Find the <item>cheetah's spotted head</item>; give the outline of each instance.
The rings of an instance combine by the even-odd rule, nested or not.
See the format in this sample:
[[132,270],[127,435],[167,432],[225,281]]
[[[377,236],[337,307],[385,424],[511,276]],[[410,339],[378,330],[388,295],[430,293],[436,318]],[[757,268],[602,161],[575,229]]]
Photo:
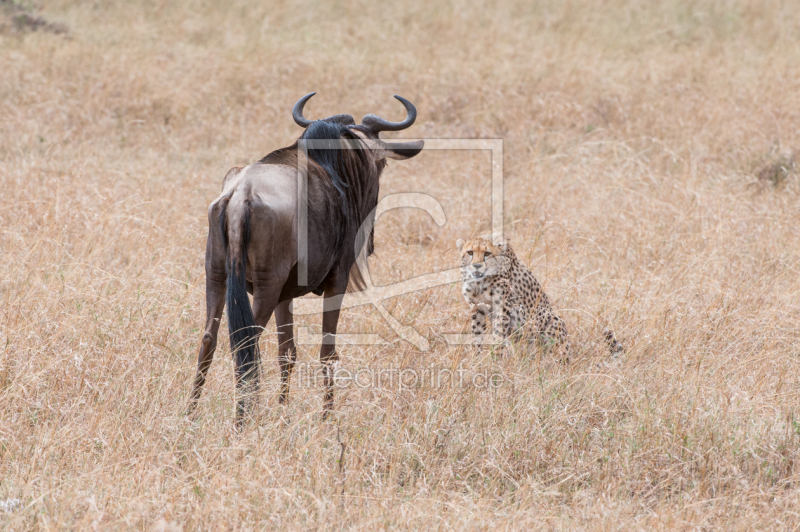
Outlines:
[[465,241],[458,238],[456,245],[461,254],[461,268],[466,277],[476,281],[502,273],[506,270],[504,256],[507,244],[503,243],[494,243],[491,239],[478,237]]

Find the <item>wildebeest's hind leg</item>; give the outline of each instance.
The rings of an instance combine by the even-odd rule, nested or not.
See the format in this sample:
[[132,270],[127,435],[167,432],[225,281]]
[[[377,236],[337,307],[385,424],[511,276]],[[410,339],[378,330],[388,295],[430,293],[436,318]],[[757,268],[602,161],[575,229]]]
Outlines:
[[254,321],[254,325],[248,335],[247,345],[252,346],[253,357],[240,357],[238,352],[234,359],[237,394],[236,407],[236,425],[241,426],[249,404],[253,403],[259,387],[260,365],[260,358],[258,346],[261,334],[268,323],[276,306],[279,290],[274,287],[255,284],[254,289],[252,310]]
[[278,342],[278,359],[280,368],[281,380],[281,385],[279,397],[279,403],[284,404],[288,401],[289,389],[289,384],[294,366],[296,362],[297,354],[296,348],[293,336],[293,316],[290,310],[290,305],[292,300],[287,300],[278,304],[275,310]]
[[217,343],[218,332],[221,318],[225,303],[226,289],[226,278],[223,264],[222,270],[206,269],[206,294],[207,316],[205,330],[201,342],[198,359],[198,366],[186,415],[192,414],[197,406],[207,374],[212,362]]

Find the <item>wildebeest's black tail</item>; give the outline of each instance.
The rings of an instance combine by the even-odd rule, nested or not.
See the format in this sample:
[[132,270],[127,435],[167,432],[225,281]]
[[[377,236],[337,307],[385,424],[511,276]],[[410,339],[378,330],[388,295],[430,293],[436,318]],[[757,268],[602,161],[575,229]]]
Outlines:
[[[242,216],[233,216],[228,221],[227,205],[221,211],[220,222],[226,254],[227,285],[226,302],[231,348],[234,355],[237,390],[242,394],[237,400],[237,420],[241,421],[245,406],[246,395],[253,393],[257,390],[259,374],[259,363],[260,359],[257,329],[246,287],[247,250],[250,237],[250,209],[249,202],[244,202]],[[229,222],[239,227],[228,228]]]

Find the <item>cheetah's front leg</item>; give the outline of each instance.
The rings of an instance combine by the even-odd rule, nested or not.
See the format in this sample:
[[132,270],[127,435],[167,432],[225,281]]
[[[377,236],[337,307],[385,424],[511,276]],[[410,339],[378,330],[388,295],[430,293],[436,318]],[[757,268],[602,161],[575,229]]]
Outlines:
[[492,314],[493,344],[499,345],[498,351],[502,356],[506,353],[508,341],[507,340],[512,331],[512,311],[508,297],[509,291],[509,284],[506,279],[497,283],[491,290],[489,294],[492,302]]
[[489,307],[482,303],[480,303],[475,305],[472,317],[472,330],[473,336],[472,343],[476,348],[480,348],[483,344],[486,327],[487,316],[490,311]]

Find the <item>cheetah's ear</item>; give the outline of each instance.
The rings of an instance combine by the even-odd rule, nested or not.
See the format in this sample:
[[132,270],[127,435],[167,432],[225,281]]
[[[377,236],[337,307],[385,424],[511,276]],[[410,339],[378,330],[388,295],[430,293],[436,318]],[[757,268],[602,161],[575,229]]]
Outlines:
[[497,245],[501,253],[501,254],[505,254],[507,252],[508,248],[508,244],[506,241],[502,241],[497,244]]
[[465,243],[465,241],[461,239],[457,239],[456,244],[458,251],[461,251],[462,248]]

